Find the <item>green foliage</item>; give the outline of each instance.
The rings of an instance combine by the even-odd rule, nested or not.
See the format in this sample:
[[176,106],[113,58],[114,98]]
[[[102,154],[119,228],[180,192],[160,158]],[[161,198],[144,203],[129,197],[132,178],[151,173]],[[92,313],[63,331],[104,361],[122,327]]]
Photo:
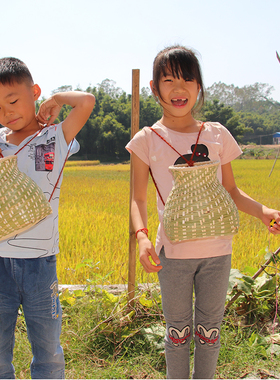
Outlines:
[[[165,324],[163,318],[161,307],[161,297],[157,286],[148,287],[144,290],[137,289],[133,307],[127,307],[127,292],[117,292],[113,294],[104,287],[98,286],[95,270],[100,263],[94,263],[92,259],[87,259],[77,265],[77,269],[87,266],[91,269],[91,275],[88,281],[89,285],[82,289],[71,291],[66,289],[59,295],[63,310],[62,331],[62,345],[64,349],[66,364],[66,378],[155,378],[164,378],[166,373],[164,351]],[[244,323],[244,316],[239,314],[239,310],[236,304],[233,309],[226,315],[221,330],[221,348],[215,378],[262,378],[261,374],[270,374],[270,377],[279,378],[280,352],[280,334],[276,332],[272,334],[267,334],[262,326],[255,323],[250,325]],[[255,272],[255,268],[246,268],[246,276],[236,270],[232,270],[230,282],[230,293],[237,290],[234,284],[236,280],[246,295],[256,293],[254,297],[262,299],[255,307],[261,309],[273,295],[273,289],[275,284],[268,275],[256,281],[250,280],[248,275]],[[27,341],[27,333],[24,318],[20,310],[16,330],[16,342],[14,360],[17,378],[29,378],[29,366],[32,356],[30,346]],[[194,347],[192,342],[191,347],[191,366],[193,362]],[[264,312],[254,310],[259,315]]]
[[[128,308],[127,303],[127,293],[114,294],[110,293],[105,289],[95,286],[86,288],[82,295],[74,292],[70,293],[66,291],[62,293],[61,298],[64,311],[64,334],[69,336],[68,331],[72,331],[71,342],[71,347],[75,346],[80,349],[76,359],[79,360],[79,355],[85,355],[100,363],[102,361],[103,366],[108,366],[111,361],[117,362],[135,357],[140,354],[145,355],[149,354],[151,359],[151,364],[154,368],[154,372],[164,370],[164,358],[158,356],[163,350],[163,339],[165,329],[163,325],[163,318],[159,308],[160,306],[160,298],[157,289],[150,289],[144,293],[140,293],[136,295],[133,308]],[[65,350],[66,360],[72,358],[72,352]],[[76,330],[75,325],[79,325],[79,332],[73,332]]]
[[273,87],[267,84],[261,83],[256,83],[252,85],[247,85],[240,88],[231,84],[232,85],[227,85],[221,82],[218,82],[207,88],[207,100],[212,101],[216,99],[223,103],[227,106],[233,107],[235,111],[240,112],[253,112],[259,114],[265,112],[274,112],[279,111],[280,104],[272,99],[271,94],[274,89]]
[[[276,257],[273,264],[265,268],[264,274],[255,278],[254,275],[257,271],[256,269],[249,267],[245,268],[245,273],[249,274],[242,274],[238,269],[231,269],[227,298],[229,302],[234,296],[238,296],[234,304],[236,313],[243,316],[247,324],[257,324],[271,320],[277,311],[276,300],[280,298],[279,282],[280,284],[279,276],[277,273],[277,259],[279,262],[279,258]],[[271,254],[267,253],[267,258],[270,258]],[[280,319],[278,315],[279,323]]]
[[239,122],[239,116],[235,112],[232,107],[226,106],[222,103],[215,99],[211,102],[207,101],[200,111],[201,119],[204,121],[209,121],[218,122],[225,126],[228,129],[238,142],[241,142],[243,135],[246,131],[245,126]]
[[[220,83],[215,83],[207,89],[207,100],[211,102],[218,101],[227,107],[231,107],[239,117],[240,124],[244,126],[240,134],[239,132],[237,140],[247,144],[252,141],[259,144],[272,144],[272,135],[276,132],[280,132],[280,103],[270,98],[274,87],[267,85],[269,84],[258,83],[240,88],[233,85],[229,85],[219,82]],[[245,135],[243,139],[243,134]]]
[[[229,129],[238,142],[247,143],[251,141],[262,144],[271,144],[273,133],[280,131],[280,103],[274,101],[271,97],[272,87],[266,84],[259,83],[241,88],[219,82],[207,88],[207,99],[198,116],[201,120],[219,122]],[[91,115],[85,125],[77,136],[81,149],[76,156],[88,160],[96,159],[106,161],[130,159],[125,147],[130,139],[131,119],[131,96],[118,87],[114,81],[106,79],[95,87],[90,86],[85,90],[95,95],[96,103]],[[162,117],[162,107],[157,103],[151,93],[150,89],[146,87],[141,89],[140,100],[139,128],[152,125]],[[62,121],[69,114],[71,107],[63,106],[57,121]],[[73,90],[71,86],[62,86],[52,92]]]

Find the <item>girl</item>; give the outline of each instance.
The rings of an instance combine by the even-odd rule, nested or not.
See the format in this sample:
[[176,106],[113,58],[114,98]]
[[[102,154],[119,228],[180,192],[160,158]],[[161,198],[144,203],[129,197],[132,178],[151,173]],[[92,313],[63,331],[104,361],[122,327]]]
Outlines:
[[[158,272],[162,296],[162,303],[166,326],[165,349],[167,368],[167,378],[189,378],[189,352],[191,339],[194,334],[195,345],[193,378],[214,378],[220,346],[220,327],[222,322],[231,263],[232,236],[228,236],[190,240],[173,243],[167,238],[162,225],[164,206],[173,184],[173,180],[168,168],[181,160],[183,155],[190,157],[199,136],[194,160],[208,160],[220,162],[217,175],[219,180],[231,196],[239,210],[259,218],[269,229],[272,234],[280,234],[280,212],[266,207],[249,197],[236,186],[230,162],[238,157],[242,152],[228,130],[219,123],[208,122],[204,123],[194,118],[193,113],[196,106],[203,104],[204,90],[199,62],[193,51],[181,46],[172,46],[161,51],[155,58],[153,68],[153,79],[150,84],[153,93],[163,108],[163,118],[154,124],[153,129],[146,127],[136,134],[126,147],[132,156],[134,171],[134,190],[131,208],[132,218],[139,246],[140,261],[146,272]],[[148,237],[147,222],[147,202],[146,197],[150,167],[158,190],[157,204],[160,221],[155,248]],[[276,223],[270,228],[271,219],[275,219]],[[195,296],[193,317],[193,288]]]

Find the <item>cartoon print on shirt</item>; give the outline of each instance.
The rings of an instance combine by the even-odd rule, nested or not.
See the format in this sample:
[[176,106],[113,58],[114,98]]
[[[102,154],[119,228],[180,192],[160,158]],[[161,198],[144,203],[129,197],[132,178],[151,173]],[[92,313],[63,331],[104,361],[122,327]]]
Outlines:
[[[210,161],[210,158],[208,157],[209,153],[207,146],[206,146],[203,144],[198,144],[196,148],[195,153],[193,157],[193,161],[197,162]],[[174,165],[180,164],[184,164],[187,162],[181,157],[180,157],[175,161]],[[190,160],[192,155],[192,153],[189,154],[182,155],[188,160]],[[194,148],[195,148],[195,144],[194,143],[191,147],[191,151],[193,152]]]

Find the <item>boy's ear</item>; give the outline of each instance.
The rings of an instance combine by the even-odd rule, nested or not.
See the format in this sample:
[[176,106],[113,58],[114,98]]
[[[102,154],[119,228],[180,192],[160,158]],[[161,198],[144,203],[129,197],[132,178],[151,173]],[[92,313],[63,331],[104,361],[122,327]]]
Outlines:
[[32,90],[33,88],[34,100],[34,101],[38,100],[41,94],[41,87],[40,89],[39,85],[35,84],[34,86],[33,84]]

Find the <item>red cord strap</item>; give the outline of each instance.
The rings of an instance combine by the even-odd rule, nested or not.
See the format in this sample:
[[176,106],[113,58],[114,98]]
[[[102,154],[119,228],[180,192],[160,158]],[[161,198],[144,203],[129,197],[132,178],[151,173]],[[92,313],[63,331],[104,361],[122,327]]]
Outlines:
[[[57,187],[59,180],[61,176],[67,160],[72,146],[74,141],[74,139],[73,139],[70,144],[68,150],[63,166],[60,172],[57,180],[54,186],[53,190],[49,199],[49,203],[50,202],[55,191]],[[16,155],[28,145],[31,141],[37,137],[42,130],[41,128],[30,140],[17,151],[17,152],[13,154]],[[4,158],[3,154],[0,151],[0,158]]]
[[182,158],[183,158],[186,163],[190,166],[194,166],[194,162],[193,159],[198,143],[199,138],[204,124],[204,122],[203,122],[200,127],[200,128],[195,145],[192,155],[190,160],[188,160],[183,156],[168,142],[164,139],[164,137],[159,134],[156,130],[151,127],[149,128],[155,133],[169,146]]
[[68,150],[64,163],[60,172],[57,180],[54,187],[49,199],[49,203],[50,202],[54,193],[56,189],[61,176],[65,166],[67,160],[72,146],[74,141],[74,139],[73,139],[70,144]]
[[23,146],[15,153],[13,154],[16,155],[28,145],[33,139],[37,137],[42,130],[41,128],[27,143]]
[[[175,149],[170,143],[166,141],[164,137],[162,136],[155,130],[151,127],[149,128],[155,133],[169,146],[190,166],[194,166],[194,163],[193,158],[198,144],[199,138],[203,128],[204,122],[203,122],[200,127],[200,128],[192,155],[190,159],[191,160],[188,160]],[[164,206],[165,206],[165,203],[162,197],[154,178],[150,167],[149,170],[149,171],[155,186],[158,194]]]
[[[15,153],[13,154],[16,155],[23,149],[35,138],[36,138],[41,131],[43,129],[40,129],[30,140]],[[3,155],[0,151],[0,157],[3,158],[5,157]]]

